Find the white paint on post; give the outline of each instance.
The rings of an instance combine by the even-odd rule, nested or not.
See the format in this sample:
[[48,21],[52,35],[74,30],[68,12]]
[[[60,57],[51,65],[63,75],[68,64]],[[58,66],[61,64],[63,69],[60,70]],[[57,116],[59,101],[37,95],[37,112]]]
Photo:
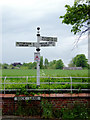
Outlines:
[[[39,59],[37,62],[37,86],[40,86],[40,54],[38,50],[37,52]],[[37,35],[37,49],[41,49],[39,48],[40,46],[39,47],[40,43],[39,45],[40,38],[41,37]],[[39,35],[39,31],[38,29],[38,33]]]
[[[37,86],[40,86],[40,53],[39,50],[40,52],[40,47],[44,47],[55,46],[55,44],[57,41],[57,37],[48,37],[40,36],[40,32],[39,34],[40,30],[39,32],[40,28],[38,26],[37,28],[37,42],[16,42],[16,46],[19,47],[36,47],[36,51],[38,51],[34,53],[34,61],[37,62]],[[40,42],[41,41],[43,42]],[[44,42],[45,41],[47,42]]]
[[5,77],[4,80],[4,95],[5,93],[5,81],[7,77]]
[[72,77],[70,75],[71,85],[71,94],[72,92]]
[[37,86],[40,86],[40,61],[37,61]]

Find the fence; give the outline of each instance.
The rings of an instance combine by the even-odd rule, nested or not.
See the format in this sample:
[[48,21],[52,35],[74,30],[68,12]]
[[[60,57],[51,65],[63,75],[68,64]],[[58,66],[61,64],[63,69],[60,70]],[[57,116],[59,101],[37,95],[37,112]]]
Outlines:
[[[78,79],[76,78],[82,79],[80,78],[84,79],[87,78],[85,79],[89,79],[90,77],[49,77],[45,76],[47,77],[43,76],[40,76],[40,78],[48,78],[49,81],[47,82],[40,82],[40,84],[48,84],[49,86],[53,84],[61,84],[61,85],[65,84],[69,84],[70,86],[70,88],[68,89],[49,89],[51,88],[47,89],[38,89],[40,88],[36,89],[28,89],[28,88],[25,90],[30,91],[40,91],[38,92],[43,91],[57,91],[55,90],[60,91],[71,91],[71,93],[74,91],[78,91],[79,89],[73,89],[73,86],[72,88],[73,84],[88,84],[86,85],[90,84],[90,83],[86,82],[88,81],[84,82],[73,82],[73,79]],[[0,91],[4,91],[4,95],[5,93],[5,91],[15,91],[19,90],[19,91],[22,89],[8,89],[6,88],[6,84],[31,84],[36,84],[36,82],[28,82],[28,79],[31,78],[36,78],[36,76],[24,76],[20,77],[21,76],[17,77],[0,77],[1,78],[5,80],[1,83],[0,84],[0,85],[4,85],[4,88],[2,89],[0,89]],[[26,80],[26,82],[18,82],[20,83],[13,82],[9,82],[7,83],[6,80],[8,78],[14,78],[12,79],[17,78],[25,78]],[[62,79],[62,78],[66,79],[70,79],[70,82],[59,82],[61,81],[58,82],[52,81],[52,83],[50,79]],[[82,91],[90,91],[90,89],[80,89]]]

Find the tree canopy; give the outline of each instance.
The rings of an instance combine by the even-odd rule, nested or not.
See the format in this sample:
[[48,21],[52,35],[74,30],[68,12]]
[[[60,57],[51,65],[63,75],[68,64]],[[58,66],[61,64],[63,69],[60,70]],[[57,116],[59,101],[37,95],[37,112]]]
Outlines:
[[45,68],[47,68],[49,63],[47,58],[45,58],[45,63],[44,61]]
[[81,3],[79,2],[83,0],[75,0],[74,5],[73,6],[67,5],[65,5],[66,9],[66,14],[64,16],[60,16],[60,18],[63,18],[62,23],[64,23],[68,25],[70,25],[68,24],[72,25],[71,33],[72,31],[75,35],[76,34],[81,31],[81,35],[80,36],[84,33],[88,31],[89,31],[90,27],[89,28],[90,20],[89,22],[90,16],[90,12],[89,14],[90,9],[90,5],[88,4],[88,0],[85,1],[85,0],[84,1],[86,2]]
[[61,59],[57,61],[56,64],[56,69],[63,69],[64,65],[62,60]]
[[87,60],[85,55],[83,54],[79,54],[77,55],[72,59],[70,63],[72,63],[68,65],[70,66],[70,65],[78,67],[84,67],[82,68],[87,67],[88,67],[88,60]]

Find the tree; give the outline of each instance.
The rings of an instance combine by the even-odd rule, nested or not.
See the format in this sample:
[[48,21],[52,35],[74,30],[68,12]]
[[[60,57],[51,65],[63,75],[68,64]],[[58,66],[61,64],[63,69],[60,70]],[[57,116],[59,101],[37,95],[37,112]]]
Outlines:
[[28,65],[28,69],[36,69],[36,65],[37,67],[36,62],[31,63],[33,62],[31,62],[26,65]]
[[75,67],[84,67],[82,68],[87,67],[88,67],[88,60],[87,60],[85,55],[83,54],[79,54],[78,56],[77,54],[75,58],[74,56],[73,63],[75,65],[77,66]]
[[2,68],[2,64],[0,62],[0,70]]
[[32,64],[32,69],[36,69],[37,67],[36,68],[37,64],[38,63],[34,62]]
[[73,62],[73,58],[68,65],[70,67],[75,67],[75,64]]
[[52,61],[50,61],[48,67],[49,65],[49,69],[56,69],[56,62],[58,61],[54,60]]
[[3,64],[2,65],[3,70],[4,69],[8,69],[8,67],[9,65],[5,63]]
[[47,68],[49,63],[47,58],[45,58],[45,63],[44,61],[45,68]]
[[78,3],[79,2],[84,2],[84,1],[88,3],[89,3],[90,0],[76,0],[74,1]]
[[40,69],[43,69],[43,56],[40,56]]
[[60,18],[63,18],[62,23],[64,23],[68,25],[70,25],[68,24],[72,25],[71,33],[72,31],[75,35],[76,34],[81,31],[82,31],[79,38],[80,38],[83,33],[85,33],[90,30],[89,24],[90,24],[89,18],[90,20],[90,12],[89,14],[90,10],[90,6],[87,2],[87,0],[85,3],[81,3],[79,2],[83,0],[76,0],[73,6],[67,5],[65,5],[66,9],[66,14],[64,16],[60,16]]
[[11,63],[9,66],[9,69],[15,69],[15,68]]
[[57,61],[56,64],[56,69],[61,69],[65,66],[64,65],[61,59]]

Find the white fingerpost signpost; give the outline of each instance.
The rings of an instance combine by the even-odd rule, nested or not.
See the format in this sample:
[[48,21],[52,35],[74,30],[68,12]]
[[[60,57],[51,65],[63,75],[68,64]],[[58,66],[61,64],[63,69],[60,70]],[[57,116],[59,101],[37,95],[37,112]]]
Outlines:
[[[34,61],[37,62],[37,87],[40,86],[40,47],[48,47],[55,46],[55,44],[57,41],[57,37],[48,37],[40,36],[40,30],[39,32],[40,28],[41,27],[37,27],[37,42],[16,42],[16,46],[19,47],[36,47],[36,51],[38,52],[34,52]],[[41,41],[43,42],[40,42]]]

